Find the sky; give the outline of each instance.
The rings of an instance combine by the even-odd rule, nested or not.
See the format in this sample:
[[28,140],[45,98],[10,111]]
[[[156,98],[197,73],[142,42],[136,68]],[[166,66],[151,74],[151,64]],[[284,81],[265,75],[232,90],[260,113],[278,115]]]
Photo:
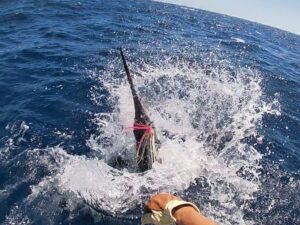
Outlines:
[[267,25],[278,28],[295,33],[300,35],[300,0],[158,0],[162,2],[170,3],[192,7],[206,10],[223,14],[241,18],[252,21]]

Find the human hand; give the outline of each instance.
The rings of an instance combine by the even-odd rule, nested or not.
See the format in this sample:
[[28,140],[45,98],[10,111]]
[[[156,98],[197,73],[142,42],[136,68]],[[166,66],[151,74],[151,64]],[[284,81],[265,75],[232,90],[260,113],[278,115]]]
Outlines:
[[165,209],[166,204],[172,200],[183,200],[180,198],[175,196],[168,193],[160,193],[150,197],[149,201],[147,202],[146,203],[144,207],[144,212],[151,212],[151,210],[162,211]]
[[[176,222],[176,218],[173,215],[173,210],[180,207],[185,206],[191,206],[189,207],[192,211],[199,212],[199,209],[193,204],[189,202],[184,201],[180,198],[168,193],[159,193],[159,194],[152,196],[149,201],[145,204],[144,210],[144,214],[142,218],[142,225],[145,224],[166,225],[172,224]],[[191,208],[192,206],[194,209]]]

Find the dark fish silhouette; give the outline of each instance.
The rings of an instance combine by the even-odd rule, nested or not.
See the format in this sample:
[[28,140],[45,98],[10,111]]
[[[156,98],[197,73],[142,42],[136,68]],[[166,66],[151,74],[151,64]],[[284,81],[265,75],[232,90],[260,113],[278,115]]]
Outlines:
[[135,112],[134,125],[132,129],[136,140],[137,162],[139,168],[141,172],[143,172],[152,168],[152,164],[156,161],[160,161],[157,155],[158,153],[158,148],[159,142],[155,133],[155,128],[152,122],[146,112],[139,98],[135,89],[131,75],[124,55],[122,49],[120,49],[121,55],[125,70],[127,78],[129,83],[133,98]]

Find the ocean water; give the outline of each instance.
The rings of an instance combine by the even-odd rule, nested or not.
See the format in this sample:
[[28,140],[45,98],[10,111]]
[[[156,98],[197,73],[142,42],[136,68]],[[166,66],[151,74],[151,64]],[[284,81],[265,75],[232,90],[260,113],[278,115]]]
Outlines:
[[[197,204],[204,214],[221,224],[265,224],[300,224],[300,52],[300,36],[276,29],[243,20],[199,10],[144,0],[93,1],[45,0],[8,1],[1,0],[0,8],[0,224],[129,224],[139,224],[143,204],[149,196],[161,191],[171,192]],[[155,124],[161,141],[160,155],[163,164],[155,164],[153,169],[142,174],[135,172],[134,167],[121,169],[112,167],[111,161],[119,155],[134,163],[134,137],[123,129],[133,124],[133,107],[131,95],[119,54],[119,47],[123,47],[139,93]]]

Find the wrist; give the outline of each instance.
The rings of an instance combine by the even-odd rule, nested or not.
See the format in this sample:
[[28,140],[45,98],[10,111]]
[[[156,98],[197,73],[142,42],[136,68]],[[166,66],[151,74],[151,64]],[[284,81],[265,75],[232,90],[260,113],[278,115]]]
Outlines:
[[176,220],[176,224],[179,225],[183,224],[184,221],[186,216],[191,214],[192,213],[197,213],[197,212],[192,206],[188,205],[182,205],[177,207],[172,210],[172,214]]
[[189,205],[185,205],[177,207],[171,212],[176,220],[176,225],[217,225],[213,221],[204,216],[198,211],[196,209]]

